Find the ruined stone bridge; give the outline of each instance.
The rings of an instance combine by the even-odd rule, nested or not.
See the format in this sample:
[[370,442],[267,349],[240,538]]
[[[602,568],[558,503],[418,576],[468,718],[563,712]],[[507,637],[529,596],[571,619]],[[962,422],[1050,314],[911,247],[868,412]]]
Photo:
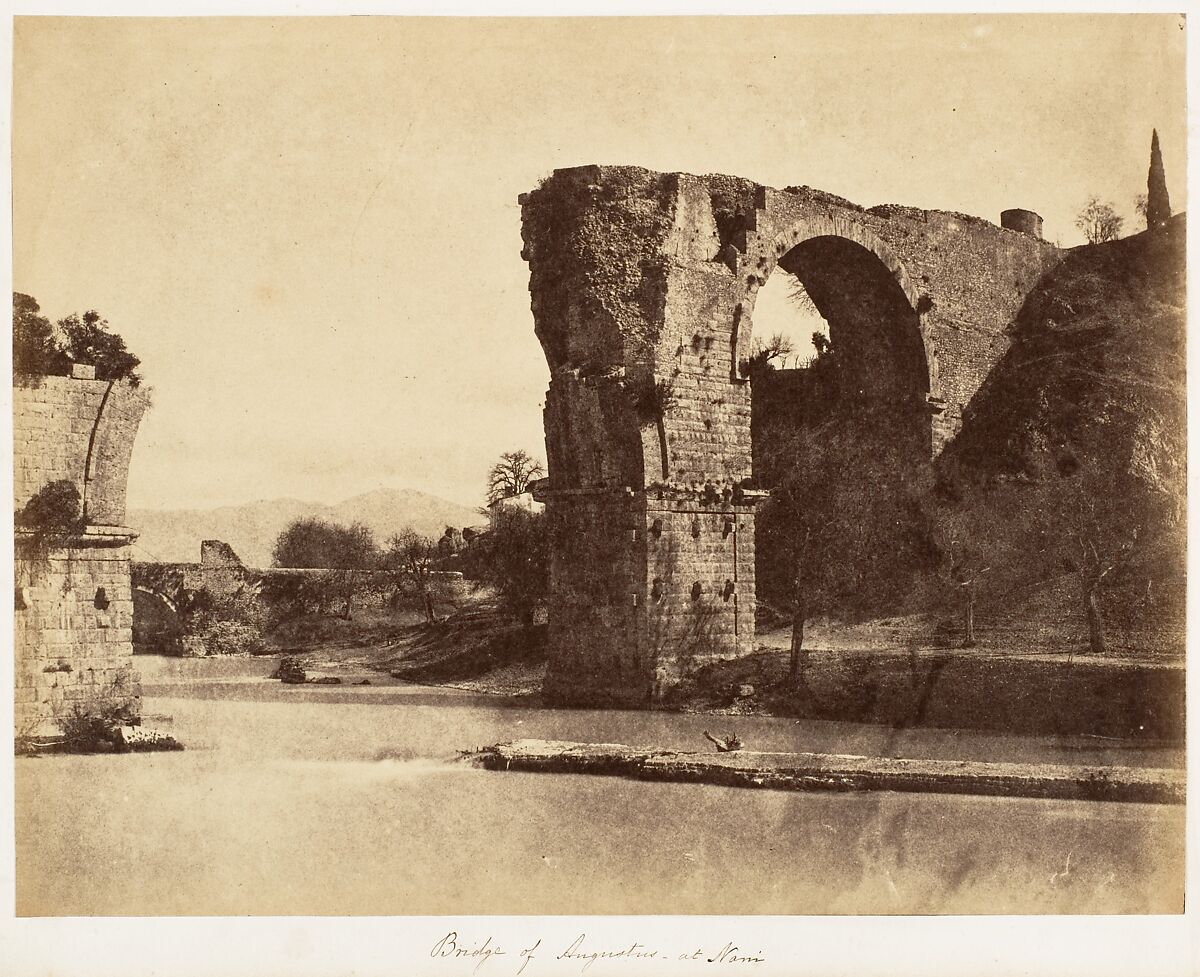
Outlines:
[[520,200],[534,324],[552,374],[544,411],[549,476],[540,496],[547,504],[552,535],[551,662],[546,691],[552,702],[646,705],[704,662],[753,650],[755,605],[754,520],[756,489],[751,433],[751,388],[742,368],[751,355],[755,301],[760,288],[778,271],[797,277],[826,321],[856,396],[888,405],[929,459],[958,431],[965,407],[1008,346],[1006,328],[1039,278],[1061,258],[1057,248],[1041,240],[1041,219],[1027,210],[1005,211],[1000,226],[966,215],[888,205],[867,209],[806,186],[775,190],[738,177],[656,173],[636,167],[587,166],[558,171]]

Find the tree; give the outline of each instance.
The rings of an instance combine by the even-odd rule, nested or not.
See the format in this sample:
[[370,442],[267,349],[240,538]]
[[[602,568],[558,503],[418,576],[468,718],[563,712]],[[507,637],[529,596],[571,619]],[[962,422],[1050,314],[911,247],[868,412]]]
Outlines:
[[545,474],[544,466],[522,449],[502,454],[500,460],[494,464],[489,474],[487,498],[489,504],[524,493],[528,488],[531,481]]
[[535,612],[545,605],[549,592],[549,555],[547,518],[544,514],[516,507],[496,506],[489,512],[489,530],[474,539],[464,554],[465,569],[472,577],[492,586],[503,608],[527,625],[532,624]]
[[1162,158],[1156,128],[1152,133],[1150,164],[1148,174],[1146,216],[1148,229],[1163,225],[1171,217],[1171,211]]
[[33,297],[14,291],[13,296],[13,375],[32,376],[49,374],[55,366],[55,359],[61,352],[54,338],[53,329],[49,320],[40,314],[40,306]]
[[1088,242],[1094,244],[1112,241],[1118,238],[1123,225],[1123,219],[1115,210],[1111,204],[1102,202],[1095,195],[1088,199],[1076,219],[1075,224],[1085,235]]
[[969,648],[975,646],[975,607],[980,585],[991,577],[992,561],[1013,531],[1013,514],[1006,509],[997,489],[989,496],[967,480],[943,473],[938,486],[928,499],[928,520],[937,554],[936,569],[940,590],[959,606],[962,614],[962,646]]
[[773,361],[777,359],[783,360],[794,353],[794,346],[790,339],[781,333],[776,333],[765,343],[756,338],[752,342],[749,357],[740,364],[740,372],[743,377],[752,379],[763,371],[774,368]]
[[1058,533],[1057,548],[1064,569],[1076,573],[1088,628],[1089,648],[1094,655],[1107,652],[1107,638],[1101,598],[1104,589],[1135,556],[1140,542],[1144,537],[1145,506],[1134,491],[1114,493],[1112,479],[1101,475],[1094,466],[1086,465],[1049,489],[1055,496],[1054,503],[1046,508]]
[[842,414],[795,432],[792,442],[781,440],[773,449],[781,455],[773,467],[783,473],[758,517],[762,572],[758,581],[765,596],[788,606],[792,615],[790,674],[800,684],[808,661],[804,641],[806,622],[818,614],[836,611],[854,613],[887,603],[905,588],[905,572],[920,569],[928,559],[928,537],[919,500],[923,485],[923,461],[893,429],[883,408],[852,418]]
[[315,517],[302,517],[292,521],[278,537],[273,552],[273,562],[276,567],[319,569],[330,571],[325,577],[328,593],[344,602],[343,618],[351,618],[354,596],[371,585],[370,572],[379,566],[379,551],[369,528],[360,523],[344,526]]
[[129,380],[134,387],[140,384],[141,376],[135,371],[141,361],[127,350],[123,338],[110,330],[106,321],[94,310],[60,319],[53,328],[48,319],[40,314],[40,308],[34,297],[13,292],[13,368],[15,376],[32,376],[64,374],[70,361],[95,366],[97,380]]
[[142,379],[136,370],[141,361],[127,350],[123,338],[109,330],[107,320],[103,319],[97,311],[89,310],[81,316],[74,314],[58,321],[58,327],[64,338],[64,349],[75,362],[90,364],[96,366],[96,379],[115,380],[127,379],[136,387]]
[[408,587],[412,587],[419,598],[428,624],[436,623],[436,617],[430,580],[431,564],[438,554],[438,544],[429,538],[410,530],[389,537],[383,556],[383,565],[393,580],[394,592],[397,597]]
[[466,545],[466,541],[463,532],[457,527],[446,525],[443,534],[437,541],[437,550],[439,559],[449,559],[460,553]]

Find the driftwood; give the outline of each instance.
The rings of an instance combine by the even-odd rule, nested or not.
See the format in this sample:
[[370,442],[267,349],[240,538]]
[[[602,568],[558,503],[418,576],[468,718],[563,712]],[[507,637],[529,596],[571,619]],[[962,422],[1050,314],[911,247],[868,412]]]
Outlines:
[[733,752],[741,749],[743,745],[739,737],[734,733],[728,734],[725,739],[719,739],[706,730],[704,732],[705,738],[715,745],[719,752]]

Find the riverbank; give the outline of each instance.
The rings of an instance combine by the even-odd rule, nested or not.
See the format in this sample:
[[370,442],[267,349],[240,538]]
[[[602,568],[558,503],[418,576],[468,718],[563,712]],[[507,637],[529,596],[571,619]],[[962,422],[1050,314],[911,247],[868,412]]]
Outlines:
[[746,751],[707,753],[639,750],[620,744],[579,743],[528,739],[499,744],[464,754],[462,759],[489,770],[621,776],[631,779],[798,791],[892,791],[1074,800],[1184,804],[1186,789],[1185,772],[1177,769],[1117,766],[1074,766],[1057,764]]
[[[945,649],[902,644],[913,640],[911,629],[870,626],[825,628],[816,628],[802,681],[789,676],[786,630],[764,631],[756,654],[700,667],[655,708],[667,711],[860,723],[898,728],[970,729],[1039,736],[1083,736],[1138,744],[1181,743],[1184,738],[1184,665],[1177,656],[1121,650],[1103,658],[1056,647]],[[302,665],[316,673],[342,677],[346,681],[401,681],[541,704],[541,688],[547,665],[546,626],[524,627],[497,613],[481,609],[430,625],[412,624],[380,641],[309,648],[298,654]]]
[[[1088,736],[1140,744],[1184,742],[1184,666],[1176,657],[1122,652],[1103,659],[1058,648],[997,649],[900,647],[894,643],[912,636],[873,628],[819,630],[801,682],[788,675],[788,656],[780,631],[763,631],[760,651],[746,657],[702,666],[654,708],[664,711],[806,719],[887,726],[982,730],[1036,736]],[[547,661],[545,624],[526,629],[493,612],[478,612],[411,629],[380,646],[313,650],[302,658],[315,669],[337,675],[350,668],[403,681],[539,702]]]

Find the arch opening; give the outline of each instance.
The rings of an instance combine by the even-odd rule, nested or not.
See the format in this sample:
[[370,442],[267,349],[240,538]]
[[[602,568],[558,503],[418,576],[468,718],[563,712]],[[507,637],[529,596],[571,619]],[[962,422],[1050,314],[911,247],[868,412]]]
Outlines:
[[818,352],[818,341],[814,338],[819,335],[828,342],[830,328],[801,281],[794,274],[772,274],[764,286],[759,288],[754,302],[754,334],[750,355],[762,357],[764,351],[769,354],[771,365],[777,370],[797,369],[811,365]]
[[[768,280],[754,295],[754,336],[739,371],[751,381],[754,481],[760,488],[771,489],[787,466],[794,463],[796,431],[830,426],[852,427],[902,443],[917,457],[929,458],[932,450],[932,428],[929,408],[930,374],[918,314],[897,279],[876,253],[850,239],[829,235],[806,239],[782,254]],[[773,337],[782,327],[791,328],[792,354],[768,357]],[[779,308],[784,300],[791,308]]]
[[133,612],[132,641],[134,654],[154,654],[179,656],[182,652],[183,625],[175,605],[164,595],[149,589],[135,585],[132,589]]
[[[750,363],[752,464],[755,485],[771,494],[757,514],[756,573],[758,598],[765,605],[789,610],[802,631],[806,615],[817,612],[851,616],[883,608],[904,586],[908,573],[923,557],[913,494],[932,456],[932,417],[929,406],[930,376],[919,314],[897,274],[873,249],[840,236],[818,236],[802,241],[781,254],[760,294],[765,297],[771,281],[795,303],[810,304],[828,331],[811,330],[807,357],[795,364],[761,360]],[[760,318],[755,304],[754,331],[771,328],[771,314]],[[764,340],[756,337],[751,348],[762,348]]]

